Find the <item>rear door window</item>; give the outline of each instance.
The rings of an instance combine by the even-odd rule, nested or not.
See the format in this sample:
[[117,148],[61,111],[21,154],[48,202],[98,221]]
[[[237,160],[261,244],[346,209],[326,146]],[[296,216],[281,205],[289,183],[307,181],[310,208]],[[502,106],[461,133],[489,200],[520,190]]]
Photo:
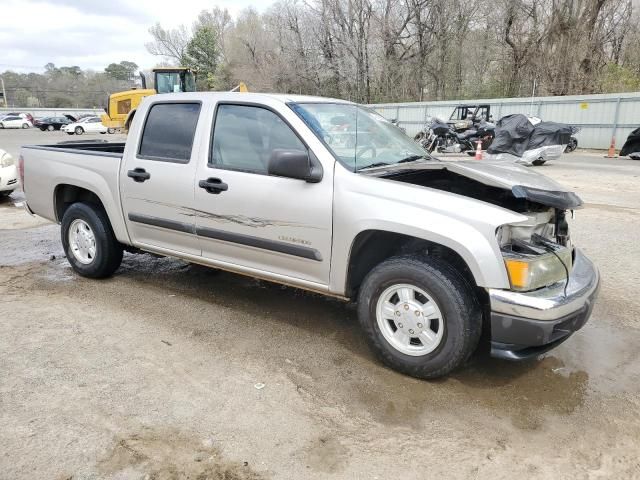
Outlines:
[[188,163],[190,159],[197,123],[201,107],[201,103],[157,103],[152,106],[148,114],[144,127],[139,150],[139,157],[171,162]]

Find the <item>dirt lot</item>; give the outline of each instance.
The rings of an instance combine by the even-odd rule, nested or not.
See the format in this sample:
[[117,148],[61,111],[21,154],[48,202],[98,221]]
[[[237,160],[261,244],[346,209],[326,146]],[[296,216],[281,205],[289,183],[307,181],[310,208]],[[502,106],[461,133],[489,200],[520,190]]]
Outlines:
[[[301,291],[190,265],[177,260],[127,255],[115,277],[104,281],[85,280],[72,273],[62,254],[58,227],[26,215],[20,207],[23,196],[17,193],[0,204],[0,479],[281,479],[568,478],[640,478],[640,294],[640,162],[602,159],[601,154],[573,154],[538,170],[576,189],[588,204],[572,222],[574,240],[597,262],[603,277],[603,287],[591,321],[570,340],[538,361],[516,364],[497,361],[478,355],[469,366],[444,380],[428,382],[405,377],[381,366],[370,354],[360,334],[352,306]],[[68,140],[65,134],[0,131],[0,146],[15,154],[20,144]]]

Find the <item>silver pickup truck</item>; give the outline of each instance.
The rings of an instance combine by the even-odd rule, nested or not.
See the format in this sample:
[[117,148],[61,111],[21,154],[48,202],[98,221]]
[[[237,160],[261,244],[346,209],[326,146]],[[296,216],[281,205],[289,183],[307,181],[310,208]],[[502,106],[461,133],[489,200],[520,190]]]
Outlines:
[[184,93],[146,97],[134,116],[126,143],[74,143],[23,147],[18,163],[29,211],[61,224],[61,239],[68,261],[79,275],[96,278],[108,277],[118,269],[125,250],[150,252],[281,283],[344,299],[357,300],[359,321],[371,347],[383,362],[399,371],[421,378],[441,377],[465,362],[478,346],[482,332],[490,339],[492,356],[515,360],[535,356],[563,342],[588,320],[599,285],[599,273],[590,260],[572,245],[566,216],[583,204],[577,196],[544,176],[520,166],[473,161],[447,162],[432,158],[392,124],[371,110],[346,101],[300,96],[234,93]]

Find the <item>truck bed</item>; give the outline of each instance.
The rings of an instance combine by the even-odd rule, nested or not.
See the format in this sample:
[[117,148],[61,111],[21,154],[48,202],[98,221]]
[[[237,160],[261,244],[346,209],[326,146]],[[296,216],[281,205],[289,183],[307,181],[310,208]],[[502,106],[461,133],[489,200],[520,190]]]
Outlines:
[[79,154],[94,155],[116,157],[121,158],[124,152],[125,142],[90,141],[83,140],[81,141],[70,141],[60,142],[56,144],[42,145],[34,145],[26,146],[25,148],[44,150],[49,150]]
[[122,142],[88,141],[84,140],[45,145],[30,145],[22,147],[21,154],[23,158],[24,182],[23,187],[28,199],[28,206],[31,211],[53,222],[59,222],[61,219],[57,213],[57,207],[64,199],[64,190],[71,188],[84,189],[96,195],[109,215],[116,238],[124,243],[128,240],[120,203],[119,186],[119,177],[121,164],[126,144]]

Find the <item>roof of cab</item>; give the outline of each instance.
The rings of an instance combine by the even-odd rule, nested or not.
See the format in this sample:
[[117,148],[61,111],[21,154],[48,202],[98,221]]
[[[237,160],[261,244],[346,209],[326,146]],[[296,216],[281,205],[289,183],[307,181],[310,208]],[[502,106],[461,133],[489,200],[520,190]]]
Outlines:
[[259,102],[262,101],[278,101],[283,103],[294,102],[323,103],[336,103],[353,104],[353,102],[338,99],[323,97],[289,94],[256,93],[250,92],[187,92],[185,93],[168,93],[150,97],[152,101],[161,100],[171,101],[180,100],[201,100],[212,97],[221,98],[225,100],[243,100]]

